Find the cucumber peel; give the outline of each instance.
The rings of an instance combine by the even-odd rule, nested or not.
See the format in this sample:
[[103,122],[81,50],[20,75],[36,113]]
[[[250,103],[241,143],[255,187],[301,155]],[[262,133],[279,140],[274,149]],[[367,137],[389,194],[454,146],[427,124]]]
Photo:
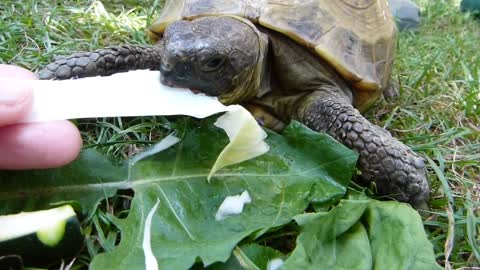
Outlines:
[[[25,266],[37,266],[46,264],[61,258],[72,256],[77,253],[83,243],[83,237],[81,233],[80,224],[76,215],[72,207],[67,205],[56,208],[33,212],[25,212],[10,215],[0,216],[0,257],[16,255],[21,257]],[[2,263],[0,260],[0,268],[2,268]]]
[[0,216],[0,242],[2,242],[32,233],[36,233],[39,240],[46,245],[51,246],[55,246],[61,239],[65,231],[65,220],[76,215],[70,205],[68,205],[57,208],[34,212],[24,212],[17,214],[2,216]]

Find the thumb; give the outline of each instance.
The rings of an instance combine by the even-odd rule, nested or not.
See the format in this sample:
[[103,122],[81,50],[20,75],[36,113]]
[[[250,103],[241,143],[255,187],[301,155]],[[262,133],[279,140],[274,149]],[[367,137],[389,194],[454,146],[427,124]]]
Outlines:
[[0,126],[10,125],[15,123],[19,120],[30,110],[33,101],[32,91],[28,83],[28,81],[35,78],[33,74],[25,70],[18,67],[5,65],[0,65]]

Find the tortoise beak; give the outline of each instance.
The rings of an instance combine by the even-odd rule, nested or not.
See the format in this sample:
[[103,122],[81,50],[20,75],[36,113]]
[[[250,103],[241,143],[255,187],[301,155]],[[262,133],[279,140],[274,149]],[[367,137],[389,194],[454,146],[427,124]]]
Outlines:
[[160,64],[161,82],[163,84],[172,87],[181,87],[185,88],[185,86],[181,85],[181,82],[184,78],[184,72],[180,72],[176,69],[174,64],[169,61],[162,59],[161,66]]
[[[174,74],[174,70],[173,65],[170,64],[163,61],[160,67],[161,76],[160,79],[161,83],[167,86],[175,88],[189,88],[177,82],[176,78]],[[189,89],[195,94],[203,93],[202,92],[202,91],[198,89],[194,88]]]

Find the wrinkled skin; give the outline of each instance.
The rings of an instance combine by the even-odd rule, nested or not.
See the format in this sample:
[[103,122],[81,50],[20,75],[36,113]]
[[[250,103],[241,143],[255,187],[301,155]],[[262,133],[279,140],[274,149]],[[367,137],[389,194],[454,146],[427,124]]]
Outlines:
[[[173,23],[167,28],[162,39],[154,47],[130,46],[123,46],[104,49],[89,53],[77,54],[57,61],[47,66],[40,74],[41,79],[62,79],[98,75],[105,75],[128,70],[144,68],[159,69],[163,76],[163,83],[173,86],[185,87],[201,91],[209,95],[219,96],[223,103],[246,103],[267,126],[278,128],[284,123],[293,119],[300,121],[314,130],[327,133],[342,143],[360,154],[358,165],[361,172],[360,181],[366,184],[375,183],[378,193],[402,201],[409,202],[416,207],[423,206],[428,198],[429,189],[425,173],[424,161],[408,147],[391,136],[389,132],[369,122],[354,108],[355,92],[330,66],[303,47],[284,36],[271,30],[258,27],[232,17],[206,17],[190,21],[181,21]],[[261,49],[262,37],[268,37],[268,53],[264,55]],[[251,87],[251,78],[261,79],[255,88]],[[262,63],[267,65],[259,74],[258,68]],[[133,54],[137,61],[125,61]]]

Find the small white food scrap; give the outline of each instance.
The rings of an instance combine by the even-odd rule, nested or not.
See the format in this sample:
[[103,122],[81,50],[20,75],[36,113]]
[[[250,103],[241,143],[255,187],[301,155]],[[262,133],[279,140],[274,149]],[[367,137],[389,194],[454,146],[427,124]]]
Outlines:
[[277,270],[281,269],[281,267],[284,263],[284,261],[282,259],[278,258],[270,260],[267,264],[267,270]]
[[220,206],[214,218],[218,221],[224,220],[225,218],[229,216],[241,214],[243,210],[245,204],[251,203],[251,198],[249,192],[245,190],[242,194],[233,196],[229,196],[225,198],[225,199]]

